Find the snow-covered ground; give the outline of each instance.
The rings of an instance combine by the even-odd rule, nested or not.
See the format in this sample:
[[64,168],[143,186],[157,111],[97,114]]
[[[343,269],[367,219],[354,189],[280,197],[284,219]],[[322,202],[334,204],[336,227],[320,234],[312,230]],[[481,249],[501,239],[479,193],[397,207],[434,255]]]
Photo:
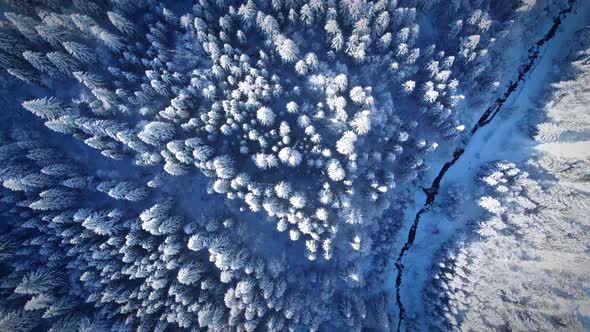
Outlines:
[[[401,294],[406,312],[406,319],[421,322],[426,321],[421,294],[425,283],[431,279],[430,270],[435,256],[442,245],[457,233],[465,224],[476,220],[481,212],[470,189],[482,166],[495,160],[509,160],[517,164],[523,164],[537,153],[537,145],[532,136],[531,119],[538,119],[537,113],[543,111],[538,102],[545,99],[550,91],[548,88],[552,82],[560,79],[558,69],[570,64],[562,62],[569,53],[577,37],[576,32],[587,27],[590,17],[590,2],[582,2],[574,15],[570,15],[559,28],[558,36],[547,45],[535,69],[518,89],[517,94],[512,96],[491,124],[479,130],[470,140],[466,146],[466,151],[456,164],[446,173],[441,184],[438,200],[444,200],[449,188],[458,189],[464,203],[456,215],[450,216],[435,205],[432,211],[423,215],[414,244],[405,259],[405,268]],[[541,151],[554,150],[558,155],[584,157],[590,152],[589,142],[553,143],[538,146]],[[447,159],[432,163],[433,177]],[[422,207],[425,198],[417,198],[415,212]],[[405,241],[406,232],[400,232],[399,244]],[[506,73],[509,77],[517,75],[516,69],[514,73]],[[580,311],[589,311],[584,306]]]

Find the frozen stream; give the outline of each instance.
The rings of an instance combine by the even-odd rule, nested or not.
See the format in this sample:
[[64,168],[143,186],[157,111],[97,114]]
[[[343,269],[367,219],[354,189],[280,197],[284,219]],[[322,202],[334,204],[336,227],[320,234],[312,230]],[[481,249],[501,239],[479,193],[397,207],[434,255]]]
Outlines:
[[472,137],[482,128],[490,124],[511,96],[526,79],[539,61],[540,57],[545,45],[557,35],[558,30],[566,16],[574,11],[576,0],[569,0],[567,8],[559,12],[553,20],[553,23],[547,33],[532,46],[528,49],[529,61],[520,67],[516,80],[510,83],[502,96],[498,98],[491,106],[487,108],[468,134],[461,143],[455,150],[451,159],[444,164],[430,187],[424,190],[426,197],[424,205],[419,209],[409,230],[406,241],[402,247],[396,261],[397,274],[395,283],[396,291],[396,301],[399,312],[397,330],[400,331],[402,326],[405,310],[401,296],[401,291],[403,279],[404,266],[404,258],[414,243],[421,218],[423,214],[427,212],[435,200],[438,193],[441,182],[444,176],[463,155]]

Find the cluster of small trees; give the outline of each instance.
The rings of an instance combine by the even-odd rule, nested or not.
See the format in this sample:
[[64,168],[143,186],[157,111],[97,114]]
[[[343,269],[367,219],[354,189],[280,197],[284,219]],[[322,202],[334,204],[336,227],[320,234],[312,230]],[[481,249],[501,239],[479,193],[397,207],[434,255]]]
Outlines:
[[437,263],[432,269],[432,277],[431,284],[426,286],[423,296],[428,313],[436,313],[429,325],[433,328],[451,330],[457,330],[461,328],[462,318],[462,312],[466,310],[471,303],[470,297],[474,292],[471,271],[477,268],[473,261],[469,261],[468,250],[455,240],[453,244],[457,249],[448,248],[441,250],[440,256],[435,260]]
[[[517,330],[574,330],[581,329],[581,324],[575,316],[575,306],[564,299],[585,297],[572,289],[572,285],[581,285],[588,280],[573,257],[585,251],[583,247],[587,237],[579,227],[584,223],[581,219],[588,207],[580,207],[572,214],[564,214],[571,201],[581,202],[583,198],[557,183],[545,188],[511,162],[501,161],[485,165],[478,180],[482,187],[478,203],[483,212],[479,223],[449,242],[441,251],[432,272],[432,282],[425,290],[424,297],[429,313],[435,318],[430,327],[454,330],[474,329],[483,330],[505,327]],[[554,259],[560,259],[560,272],[554,270]],[[563,293],[555,294],[554,289],[560,289]]]

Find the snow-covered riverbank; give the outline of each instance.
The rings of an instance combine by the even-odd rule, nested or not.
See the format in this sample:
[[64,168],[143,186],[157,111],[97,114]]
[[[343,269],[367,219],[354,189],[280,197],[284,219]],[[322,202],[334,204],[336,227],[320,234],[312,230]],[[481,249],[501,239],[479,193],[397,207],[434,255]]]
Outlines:
[[[590,17],[590,7],[587,2],[573,7],[577,11],[560,22],[558,30],[553,31],[553,27],[548,33],[552,40],[547,40],[547,47],[539,49],[539,60],[531,63],[531,70],[506,101],[496,119],[491,122],[483,122],[474,128],[475,135],[466,142],[464,151],[458,151],[461,155],[447,162],[452,164],[440,182],[441,197],[448,194],[447,190],[465,190],[459,193],[463,202],[460,213],[450,215],[444,211],[444,207],[434,205],[433,211],[418,212],[420,220],[420,231],[409,230],[414,233],[411,248],[407,249],[407,242],[402,257],[403,267],[403,278],[408,282],[400,286],[400,300],[406,312],[404,319],[421,322],[426,319],[421,295],[425,284],[431,279],[430,269],[441,246],[481,213],[475,203],[476,197],[472,196],[467,188],[471,186],[482,166],[492,161],[505,159],[524,164],[534,153],[535,142],[531,137],[529,128],[531,113],[538,112],[538,100],[545,98],[547,93],[547,84],[556,79],[553,67],[561,63],[570,51],[569,46],[576,37],[576,31],[584,28]],[[424,199],[428,202],[428,196]]]

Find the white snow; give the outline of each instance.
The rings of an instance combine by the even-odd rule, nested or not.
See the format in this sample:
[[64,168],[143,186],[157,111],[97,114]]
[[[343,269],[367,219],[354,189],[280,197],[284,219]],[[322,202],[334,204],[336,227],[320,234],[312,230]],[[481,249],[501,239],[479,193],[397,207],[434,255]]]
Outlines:
[[[518,164],[525,162],[536,153],[534,141],[527,132],[527,119],[538,110],[537,101],[543,99],[547,92],[547,87],[554,78],[553,73],[553,64],[560,63],[568,53],[575,37],[575,32],[585,27],[590,20],[590,2],[584,2],[577,10],[577,14],[569,16],[559,28],[558,37],[550,41],[538,63],[525,82],[521,83],[516,94],[511,97],[497,116],[488,126],[480,129],[468,144],[464,154],[445,176],[440,188],[439,197],[451,184],[467,187],[471,187],[482,165],[498,160],[508,160]],[[476,207],[475,196],[464,196],[465,203],[459,217],[448,217],[436,211],[423,214],[414,244],[406,256],[401,295],[406,313],[405,320],[424,321],[428,319],[423,311],[422,290],[428,280],[433,257],[443,244],[468,222],[474,220],[481,211]],[[435,177],[443,163],[451,158],[447,148],[447,156],[440,152],[438,161],[431,162],[431,178]],[[573,144],[560,153],[575,153],[584,149],[584,156],[590,153],[590,144]],[[414,213],[409,213],[405,224],[410,224],[419,208],[424,204],[424,198],[417,197]],[[399,244],[404,243],[408,230],[400,231]],[[508,80],[517,75],[516,71],[506,74]],[[540,149],[553,150],[551,145]],[[392,288],[396,281],[392,278],[391,282]],[[584,312],[589,311],[586,305]],[[431,183],[425,180],[427,186]],[[479,114],[483,112],[485,105]]]

